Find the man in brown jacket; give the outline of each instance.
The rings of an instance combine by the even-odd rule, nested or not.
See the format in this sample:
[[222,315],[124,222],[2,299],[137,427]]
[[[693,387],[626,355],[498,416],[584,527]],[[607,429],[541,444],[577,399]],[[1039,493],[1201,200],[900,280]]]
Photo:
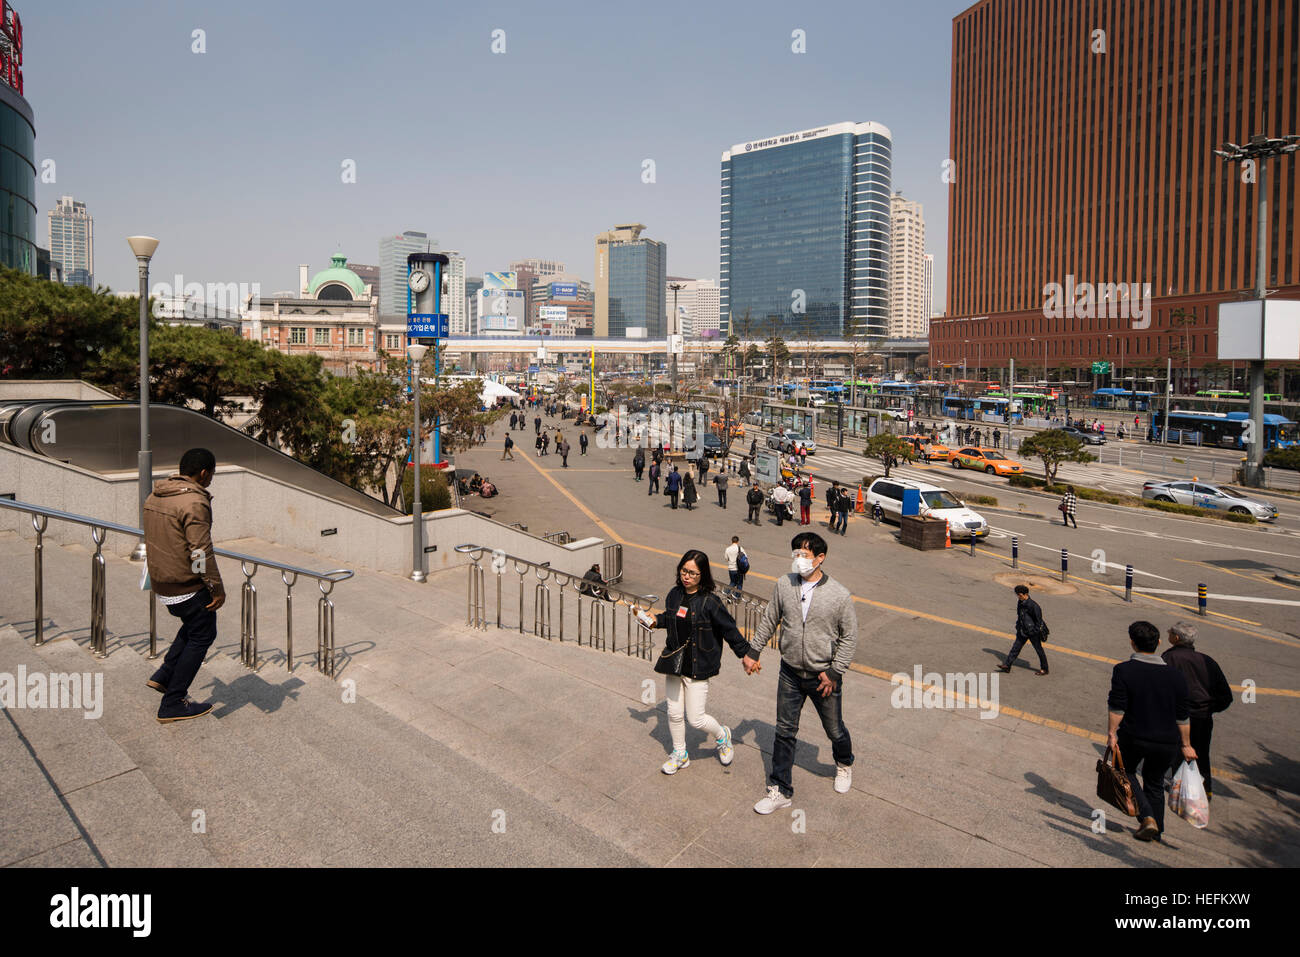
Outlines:
[[157,716],[161,724],[210,714],[213,705],[190,702],[186,696],[217,634],[216,612],[225,601],[224,587],[217,568],[211,534],[212,515],[208,487],[213,479],[216,463],[214,454],[206,449],[191,449],[182,456],[177,474],[157,483],[144,505],[144,530],[148,569],[153,591],[171,614],[183,622],[162,663],[146,685],[164,695]]

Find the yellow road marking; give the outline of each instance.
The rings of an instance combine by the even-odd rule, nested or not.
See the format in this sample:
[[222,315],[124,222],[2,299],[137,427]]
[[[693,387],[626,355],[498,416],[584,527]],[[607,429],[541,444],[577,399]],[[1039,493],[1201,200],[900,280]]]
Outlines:
[[1220,568],[1203,561],[1181,559],[1175,558],[1175,560],[1186,564],[1202,566],[1209,570],[1227,573],[1249,581],[1255,581],[1275,586],[1293,590],[1297,587],[1263,577],[1264,573],[1259,571],[1249,574],[1239,572],[1224,568]]

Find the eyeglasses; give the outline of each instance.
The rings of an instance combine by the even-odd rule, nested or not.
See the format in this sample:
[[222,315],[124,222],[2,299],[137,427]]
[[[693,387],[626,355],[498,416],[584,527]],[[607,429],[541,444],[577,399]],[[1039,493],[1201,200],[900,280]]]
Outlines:
[[681,569],[679,574],[683,577],[691,577],[696,578],[700,577],[701,572],[697,571],[692,571],[685,569]]

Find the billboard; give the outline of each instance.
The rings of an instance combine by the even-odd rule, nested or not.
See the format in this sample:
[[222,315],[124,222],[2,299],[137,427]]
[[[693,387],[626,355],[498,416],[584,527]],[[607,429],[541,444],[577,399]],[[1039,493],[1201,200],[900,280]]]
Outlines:
[[575,283],[551,283],[549,287],[549,297],[555,299],[576,299],[578,296],[578,285]]
[[476,292],[479,320],[478,333],[501,332],[517,334],[524,328],[525,295],[522,290],[496,288],[484,288]]
[[500,289],[517,290],[517,272],[485,272],[483,276],[484,289]]
[[17,13],[6,0],[0,8],[0,80],[16,91],[20,96],[24,94],[22,67],[23,59],[23,33],[21,21]]
[[520,327],[520,320],[516,317],[505,315],[488,315],[480,317],[480,332],[492,332],[496,331],[511,332],[518,332]]
[[538,320],[544,322],[563,322],[568,320],[568,308],[564,306],[540,306],[538,312]]

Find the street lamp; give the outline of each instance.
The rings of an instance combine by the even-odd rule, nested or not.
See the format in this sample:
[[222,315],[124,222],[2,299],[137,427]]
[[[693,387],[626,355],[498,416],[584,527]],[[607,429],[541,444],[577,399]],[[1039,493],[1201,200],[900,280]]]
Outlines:
[[[1257,229],[1257,267],[1255,295],[1261,302],[1261,311],[1267,294],[1267,238],[1268,196],[1266,186],[1266,158],[1292,154],[1300,149],[1300,135],[1292,134],[1277,138],[1270,138],[1261,134],[1254,134],[1245,148],[1229,142],[1214,153],[1228,162],[1252,162],[1257,166],[1256,185],[1258,200]],[[1248,448],[1248,461],[1242,470],[1242,484],[1255,488],[1263,487],[1263,459],[1266,446],[1264,424],[1265,361],[1261,352],[1261,358],[1249,361],[1250,405],[1250,418],[1253,425],[1253,441]]]
[[[144,529],[144,503],[151,491],[152,477],[152,457],[150,441],[149,418],[148,274],[150,261],[159,243],[158,239],[146,236],[131,236],[126,239],[137,259],[139,283],[140,400],[140,445],[138,455],[138,516],[141,529]],[[144,561],[147,554],[143,536],[130,556],[132,561]]]
[[419,406],[420,386],[420,364],[430,347],[413,343],[408,346],[407,353],[414,366],[413,394],[414,398],[414,447],[413,456],[414,476],[413,480],[412,537],[412,571],[409,577],[413,582],[424,582],[426,577],[423,567],[423,540],[421,487],[421,448],[422,442]]
[[670,322],[669,337],[669,351],[671,355],[671,368],[673,392],[675,397],[678,391],[678,366],[677,353],[674,347],[674,341],[671,337],[675,329],[679,332],[680,317],[677,310],[678,292],[685,287],[685,283],[670,283],[669,287],[673,292],[674,297],[672,322]]

